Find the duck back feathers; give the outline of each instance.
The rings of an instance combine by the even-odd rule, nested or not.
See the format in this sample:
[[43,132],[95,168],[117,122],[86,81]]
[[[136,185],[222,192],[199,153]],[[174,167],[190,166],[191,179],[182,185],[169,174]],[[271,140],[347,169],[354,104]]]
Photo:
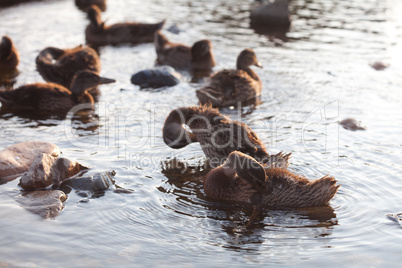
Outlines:
[[95,46],[112,45],[116,45],[124,43],[138,44],[139,43],[153,42],[154,38],[155,32],[163,27],[165,21],[153,24],[132,22],[130,23],[119,23],[108,26],[102,21],[99,8],[93,4],[87,11],[90,22],[85,31],[87,43]]
[[313,181],[284,169],[264,167],[255,159],[240,152],[236,151],[231,153],[224,164],[210,171],[204,179],[204,190],[206,194],[212,198],[219,200],[242,202],[248,203],[254,205],[262,205],[272,207],[302,207],[326,205],[335,195],[339,187],[333,177],[325,176],[319,179]]

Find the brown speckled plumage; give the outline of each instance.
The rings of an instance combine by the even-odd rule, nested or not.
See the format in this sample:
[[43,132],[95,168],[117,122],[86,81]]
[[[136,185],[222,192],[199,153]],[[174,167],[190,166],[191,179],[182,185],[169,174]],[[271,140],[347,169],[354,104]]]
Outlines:
[[99,84],[110,83],[114,82],[116,80],[100,77],[95,73],[88,71],[81,71],[76,74],[73,80],[72,86],[70,90],[58,84],[52,83],[38,83],[25,85],[13,90],[0,91],[0,101],[3,106],[13,111],[30,111],[36,113],[63,113],[67,112],[76,105],[84,103],[87,103],[91,106],[95,103],[92,97],[86,90]]
[[10,37],[6,36],[3,36],[1,41],[0,44],[0,72],[6,71],[10,71],[15,70],[19,62],[19,54],[12,41]]
[[188,69],[192,71],[210,71],[215,66],[215,62],[214,57],[212,51],[212,43],[208,40],[201,40],[194,43],[192,47],[183,44],[177,43],[172,43],[159,31],[155,32],[155,37],[154,41],[157,55],[156,63],[162,65],[168,65],[173,67],[177,69]]
[[155,32],[163,27],[165,21],[153,24],[141,23],[119,23],[108,26],[102,21],[99,8],[93,4],[87,12],[90,23],[86,28],[85,32],[86,38],[86,42],[94,46],[112,45],[116,45],[124,43],[129,43],[134,44],[152,42],[154,41],[154,36]]
[[77,72],[83,70],[88,70],[99,74],[101,67],[101,62],[98,55],[95,50],[87,46],[79,46],[71,49],[61,49],[53,47],[47,47],[41,51],[36,59],[36,66],[38,71],[46,82],[53,82],[62,85],[67,88],[71,88],[72,79]]
[[248,203],[254,205],[263,205],[271,207],[301,207],[326,205],[333,197],[336,193],[339,187],[333,177],[327,176],[311,181],[304,177],[294,174],[287,170],[275,168],[264,167],[253,158],[237,151],[230,154],[226,162],[222,165],[210,171],[204,178],[204,191],[209,197],[220,200]]
[[260,78],[250,67],[252,65],[263,67],[258,61],[254,52],[252,49],[244,49],[237,58],[237,70],[226,69],[215,73],[210,79],[209,84],[195,92],[199,100],[200,104],[210,104],[214,107],[222,107],[235,106],[239,104],[247,104],[254,101],[261,93],[262,85]]
[[[262,162],[271,164],[283,168],[287,168],[290,154],[285,155],[281,153],[274,155],[269,155],[265,147],[254,131],[247,125],[241,122],[231,120],[227,117],[223,115],[216,109],[206,106],[198,106],[194,107],[184,107],[173,110],[166,119],[163,129],[163,137],[166,144],[173,148],[181,148],[192,142],[199,142],[203,150],[211,165],[215,167],[221,165],[230,153],[236,150],[247,154]],[[192,132],[187,131],[182,124],[188,125]]]

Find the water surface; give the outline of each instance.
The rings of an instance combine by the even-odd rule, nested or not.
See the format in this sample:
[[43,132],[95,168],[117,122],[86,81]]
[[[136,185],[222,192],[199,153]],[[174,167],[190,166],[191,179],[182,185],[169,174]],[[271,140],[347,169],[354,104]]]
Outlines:
[[[0,148],[25,140],[38,140],[56,143],[66,157],[92,167],[91,174],[114,168],[118,186],[134,190],[132,194],[119,194],[108,190],[104,196],[84,203],[78,195],[70,193],[62,211],[56,219],[46,220],[23,209],[12,197],[19,194],[18,180],[0,186],[0,266],[49,266],[60,263],[75,267],[162,266],[251,266],[320,266],[387,267],[400,264],[402,230],[400,226],[386,217],[387,213],[401,212],[402,183],[399,174],[402,170],[402,92],[401,63],[402,5],[399,1],[293,0],[290,7],[293,17],[292,27],[286,34],[266,35],[249,28],[248,13],[257,4],[252,1],[205,0],[201,1],[109,1],[107,10],[102,15],[110,23],[132,20],[154,22],[167,18],[166,28],[176,24],[181,31],[178,35],[163,31],[173,41],[189,44],[206,37],[212,40],[217,64],[214,70],[234,67],[237,54],[246,47],[254,48],[265,69],[256,69],[263,82],[262,103],[253,109],[245,108],[241,111],[222,109],[223,113],[249,124],[264,142],[270,153],[293,152],[290,170],[313,179],[329,174],[335,177],[342,186],[328,207],[308,209],[267,210],[253,229],[243,229],[251,212],[250,208],[239,205],[216,202],[204,196],[201,180],[205,174],[203,153],[197,143],[176,151],[167,147],[161,138],[161,128],[168,113],[175,107],[197,105],[195,91],[201,84],[191,83],[188,74],[183,73],[185,82],[160,92],[144,91],[129,83],[132,73],[153,66],[156,55],[152,44],[101,48],[102,75],[116,79],[117,83],[100,86],[101,94],[95,114],[80,117],[54,118],[28,118],[5,113],[0,116]],[[20,72],[14,87],[43,80],[35,69],[35,56],[46,46],[69,48],[85,42],[84,30],[88,22],[85,14],[74,6],[74,0],[32,2],[0,9],[0,33],[13,39],[21,55]],[[354,117],[367,125],[367,131],[351,132],[339,127],[338,122],[347,117]],[[376,61],[388,62],[391,66],[383,71],[376,71],[368,65]]]

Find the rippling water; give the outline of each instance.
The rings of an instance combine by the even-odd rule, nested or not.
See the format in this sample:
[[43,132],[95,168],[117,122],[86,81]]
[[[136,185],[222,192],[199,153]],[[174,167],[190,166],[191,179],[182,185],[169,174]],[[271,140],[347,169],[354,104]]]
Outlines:
[[[176,86],[160,92],[143,91],[130,83],[130,76],[141,69],[152,67],[156,57],[153,45],[105,47],[100,50],[103,68],[101,74],[116,79],[117,83],[99,87],[102,93],[95,114],[63,118],[26,118],[9,114],[0,115],[0,147],[27,140],[40,140],[56,143],[66,157],[92,167],[91,173],[112,169],[116,170],[116,182],[119,186],[134,190],[130,195],[107,191],[104,196],[83,204],[77,194],[70,193],[62,211],[55,219],[45,220],[23,209],[13,198],[19,191],[18,180],[0,186],[0,266],[49,266],[61,263],[76,267],[129,266],[248,266],[265,265],[295,266],[320,266],[387,267],[400,264],[402,231],[400,226],[386,217],[387,213],[401,212],[402,183],[399,174],[402,170],[402,65],[401,61],[402,5],[399,1],[293,0],[290,7],[293,17],[292,27],[287,34],[257,33],[248,26],[248,13],[257,4],[252,1],[205,0],[201,1],[122,1],[109,1],[104,17],[110,23],[133,20],[152,22],[167,18],[166,28],[176,24],[181,31],[178,35],[164,31],[171,40],[190,44],[206,37],[212,40],[217,63],[215,70],[234,67],[237,55],[245,47],[252,47],[265,68],[256,70],[263,80],[262,103],[253,109],[246,108],[241,111],[226,109],[221,111],[249,124],[265,143],[270,152],[293,152],[290,170],[314,179],[330,173],[342,186],[328,207],[309,209],[267,210],[252,230],[243,229],[251,212],[250,208],[239,205],[215,202],[204,195],[201,180],[206,171],[203,167],[204,156],[198,143],[179,150],[169,149],[161,140],[161,127],[166,116],[173,108],[198,104],[194,92],[201,84],[190,83],[190,77],[184,73],[185,81]],[[67,48],[84,43],[84,30],[87,24],[86,14],[74,7],[74,0],[33,2],[0,9],[0,34],[11,36],[20,53],[21,61],[15,87],[28,83],[43,81],[35,69],[34,60],[40,50],[47,46]],[[367,131],[351,132],[339,126],[337,122],[347,117],[357,118],[367,126]],[[388,62],[391,66],[383,71],[375,71],[368,64],[376,61]]]

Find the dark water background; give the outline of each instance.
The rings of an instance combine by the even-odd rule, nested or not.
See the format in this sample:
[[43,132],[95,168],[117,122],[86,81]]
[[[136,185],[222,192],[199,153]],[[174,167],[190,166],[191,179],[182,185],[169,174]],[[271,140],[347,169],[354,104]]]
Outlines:
[[[101,48],[102,75],[117,79],[116,83],[99,87],[102,93],[95,116],[62,119],[54,118],[29,119],[8,114],[0,115],[0,148],[27,140],[51,141],[59,146],[66,157],[92,167],[91,173],[115,169],[117,185],[134,190],[133,194],[120,194],[108,191],[101,197],[82,204],[78,195],[70,193],[64,209],[56,219],[45,220],[23,209],[12,197],[19,191],[18,180],[0,186],[0,266],[41,267],[58,264],[73,267],[173,266],[177,267],[270,266],[384,267],[399,266],[402,259],[402,228],[385,215],[402,211],[402,112],[402,38],[402,1],[293,0],[290,7],[293,17],[292,29],[285,35],[271,36],[255,33],[248,25],[248,13],[257,4],[252,1],[202,0],[144,1],[110,0],[103,18],[109,23],[124,21],[155,22],[167,18],[166,29],[175,24],[183,31],[177,35],[163,31],[171,40],[188,44],[203,38],[212,39],[217,65],[214,70],[234,67],[237,55],[243,48],[252,47],[265,68],[255,70],[263,80],[262,104],[253,110],[245,108],[242,112],[226,109],[221,111],[249,124],[264,142],[271,153],[282,151],[293,152],[290,170],[314,179],[330,173],[342,186],[328,208],[270,210],[252,230],[241,229],[252,211],[246,207],[215,202],[205,197],[200,182],[205,171],[201,166],[205,157],[197,143],[180,150],[169,149],[161,138],[161,127],[169,111],[175,107],[198,105],[194,91],[201,85],[188,82],[190,78],[184,73],[185,82],[161,92],[142,91],[130,83],[130,76],[141,69],[152,67],[156,57],[153,44]],[[88,22],[85,13],[76,8],[73,0],[35,2],[0,9],[0,35],[10,35],[21,55],[16,87],[24,84],[43,81],[35,69],[34,61],[39,51],[48,46],[69,48],[85,42],[84,30]],[[347,117],[354,117],[364,122],[368,131],[353,132],[343,129],[337,122]],[[391,65],[385,71],[375,71],[368,64],[379,60]]]

